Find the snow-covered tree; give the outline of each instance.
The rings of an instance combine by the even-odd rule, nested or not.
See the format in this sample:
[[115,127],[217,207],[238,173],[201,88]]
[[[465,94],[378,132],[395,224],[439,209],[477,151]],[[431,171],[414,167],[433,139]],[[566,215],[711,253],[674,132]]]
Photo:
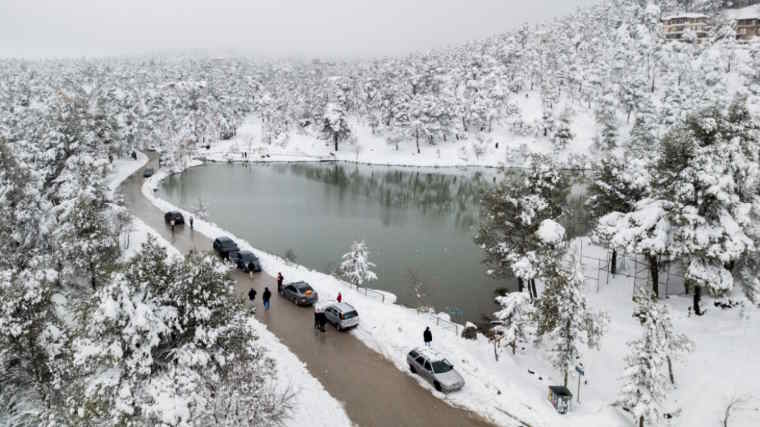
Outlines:
[[634,299],[637,308],[634,314],[638,319],[643,329],[643,336],[628,343],[629,352],[625,359],[626,365],[618,403],[629,410],[639,422],[639,427],[646,424],[655,425],[661,421],[663,405],[674,382],[672,363],[673,359],[693,350],[694,345],[685,335],[675,333],[666,305],[656,301],[648,290],[641,288],[636,292]]
[[[639,160],[631,160],[624,162],[611,155],[606,155],[594,166],[591,184],[588,189],[589,196],[586,205],[592,218],[600,218],[613,212],[624,214],[633,211],[637,202],[643,199],[648,192],[651,180],[645,163]],[[608,244],[611,236],[604,234],[606,229],[602,223],[602,227],[598,227],[592,235],[595,240]],[[615,274],[617,261],[617,247],[611,246],[612,254],[610,264],[610,273]]]
[[538,336],[549,341],[552,365],[564,375],[564,386],[568,385],[568,374],[581,359],[581,344],[597,350],[601,339],[605,331],[608,319],[605,313],[592,311],[583,292],[583,275],[580,264],[569,255],[562,259],[555,258],[555,262],[545,267],[541,277],[545,283],[545,291],[537,303]]
[[364,241],[359,241],[352,244],[349,252],[342,256],[342,261],[339,267],[339,275],[347,281],[355,286],[362,286],[371,281],[377,280],[377,274],[372,270],[376,265],[369,261],[369,251]]
[[527,293],[518,291],[509,293],[504,296],[499,296],[495,298],[496,302],[501,306],[500,310],[494,313],[494,318],[501,323],[493,328],[493,330],[499,338],[499,342],[510,348],[513,354],[515,354],[518,342],[524,342],[529,341],[533,334],[535,329],[535,307],[532,303],[530,296]]
[[512,274],[517,277],[520,291],[527,285],[533,298],[537,297],[534,280],[538,276],[541,260],[538,252],[541,245],[541,241],[537,232],[544,219],[558,218],[562,211],[562,204],[566,195],[567,183],[560,175],[555,166],[548,158],[541,156],[533,156],[529,169],[523,174],[505,180],[499,186],[485,194],[482,199],[481,222],[475,241],[484,251],[484,262],[490,267],[487,274],[497,277],[508,277]]
[[575,137],[571,129],[571,121],[570,114],[566,109],[560,116],[557,124],[553,132],[552,139],[553,147],[556,152],[564,150]]
[[334,150],[338,152],[339,146],[339,142],[347,140],[351,133],[351,131],[346,119],[346,113],[338,103],[332,102],[327,104],[323,119],[322,131],[326,139],[331,140],[334,144]]
[[73,384],[69,390],[72,420],[94,424],[102,422],[183,425],[276,425],[288,411],[289,398],[273,391],[274,363],[256,341],[255,326],[248,311],[236,296],[224,268],[214,257],[193,252],[183,260],[170,260],[165,250],[150,237],[136,258],[106,286],[93,295],[80,336],[74,340],[73,366],[85,382]]

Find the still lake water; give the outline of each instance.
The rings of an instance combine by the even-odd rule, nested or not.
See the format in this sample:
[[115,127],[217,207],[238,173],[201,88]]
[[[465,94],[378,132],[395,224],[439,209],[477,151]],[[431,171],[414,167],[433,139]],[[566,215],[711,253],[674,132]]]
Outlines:
[[[486,277],[480,249],[472,241],[478,223],[480,194],[491,186],[500,173],[494,170],[474,169],[440,169],[373,166],[336,163],[240,164],[213,163],[193,168],[166,179],[159,188],[159,196],[189,211],[202,199],[208,209],[210,220],[250,242],[254,247],[283,256],[293,254],[296,262],[323,272],[333,272],[353,240],[364,240],[368,245],[379,279],[368,286],[397,294],[400,303],[410,306],[431,305],[437,310],[453,313],[454,320],[481,321],[481,314],[495,312],[494,293],[499,288],[515,288],[514,279],[496,280]],[[417,297],[413,285],[422,281],[422,301]]]

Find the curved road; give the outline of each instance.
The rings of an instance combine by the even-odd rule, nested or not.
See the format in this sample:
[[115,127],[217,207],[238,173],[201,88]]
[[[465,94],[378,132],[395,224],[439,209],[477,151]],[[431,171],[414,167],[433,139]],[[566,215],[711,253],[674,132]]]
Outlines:
[[[244,298],[251,285],[258,291],[256,318],[266,325],[302,361],[306,363],[311,374],[318,379],[332,396],[344,403],[345,410],[352,421],[360,426],[386,426],[485,427],[491,425],[471,412],[450,406],[434,396],[408,375],[398,370],[393,364],[349,334],[339,333],[328,326],[326,334],[315,334],[313,328],[313,309],[297,307],[273,294],[271,311],[265,312],[260,299],[266,285],[272,290],[276,290],[275,279],[263,273],[256,274],[253,280],[237,270],[232,276],[236,280],[239,294]],[[180,228],[173,235],[163,221],[163,213],[141,194],[142,174],[141,168],[121,184],[121,192],[129,210],[184,253],[192,249],[209,250],[212,246],[210,240],[200,233],[192,232],[188,227]],[[151,160],[148,164],[155,168],[155,156],[151,156]]]

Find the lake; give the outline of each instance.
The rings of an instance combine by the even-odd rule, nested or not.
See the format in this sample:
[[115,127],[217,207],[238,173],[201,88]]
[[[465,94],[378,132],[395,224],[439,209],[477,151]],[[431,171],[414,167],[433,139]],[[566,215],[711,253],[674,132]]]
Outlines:
[[326,273],[333,272],[353,241],[364,240],[371,251],[370,260],[375,263],[378,280],[368,286],[397,294],[399,303],[413,307],[424,305],[452,314],[454,320],[480,321],[484,313],[489,314],[498,309],[492,298],[498,288],[515,289],[515,279],[496,280],[486,276],[480,250],[472,241],[479,219],[479,196],[500,178],[501,171],[480,168],[444,169],[376,166],[341,163],[235,164],[213,163],[189,169],[181,174],[166,178],[159,189],[159,196],[190,211],[202,200],[207,207],[211,221],[245,239],[259,249],[291,258],[298,263]]

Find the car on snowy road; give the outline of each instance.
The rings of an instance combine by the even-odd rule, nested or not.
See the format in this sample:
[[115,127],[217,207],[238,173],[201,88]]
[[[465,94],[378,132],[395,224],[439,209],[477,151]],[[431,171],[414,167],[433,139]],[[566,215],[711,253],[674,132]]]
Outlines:
[[230,252],[228,257],[230,261],[239,269],[245,272],[260,272],[262,271],[259,260],[252,252],[248,251],[236,251],[234,252]]
[[305,306],[312,305],[318,301],[318,293],[306,282],[301,281],[284,285],[280,294],[285,298],[291,301],[295,304]]
[[327,320],[335,326],[338,331],[342,331],[359,325],[359,315],[355,308],[349,304],[344,302],[340,303],[334,303],[325,307],[324,313]]
[[460,390],[465,384],[464,378],[455,370],[453,364],[448,361],[439,353],[429,348],[416,348],[408,353],[407,360],[411,372],[420,376],[433,385],[437,391],[445,393]]
[[240,250],[236,243],[230,238],[225,236],[221,236],[216,238],[213,242],[213,247],[214,251],[218,254],[224,259],[228,259],[231,252],[237,252]]
[[179,226],[184,224],[184,218],[182,214],[180,212],[176,211],[170,211],[165,213],[165,223],[170,225],[173,219],[175,225]]
[[154,169],[150,168],[145,168],[143,171],[143,176],[144,178],[148,178],[152,176],[154,173]]

